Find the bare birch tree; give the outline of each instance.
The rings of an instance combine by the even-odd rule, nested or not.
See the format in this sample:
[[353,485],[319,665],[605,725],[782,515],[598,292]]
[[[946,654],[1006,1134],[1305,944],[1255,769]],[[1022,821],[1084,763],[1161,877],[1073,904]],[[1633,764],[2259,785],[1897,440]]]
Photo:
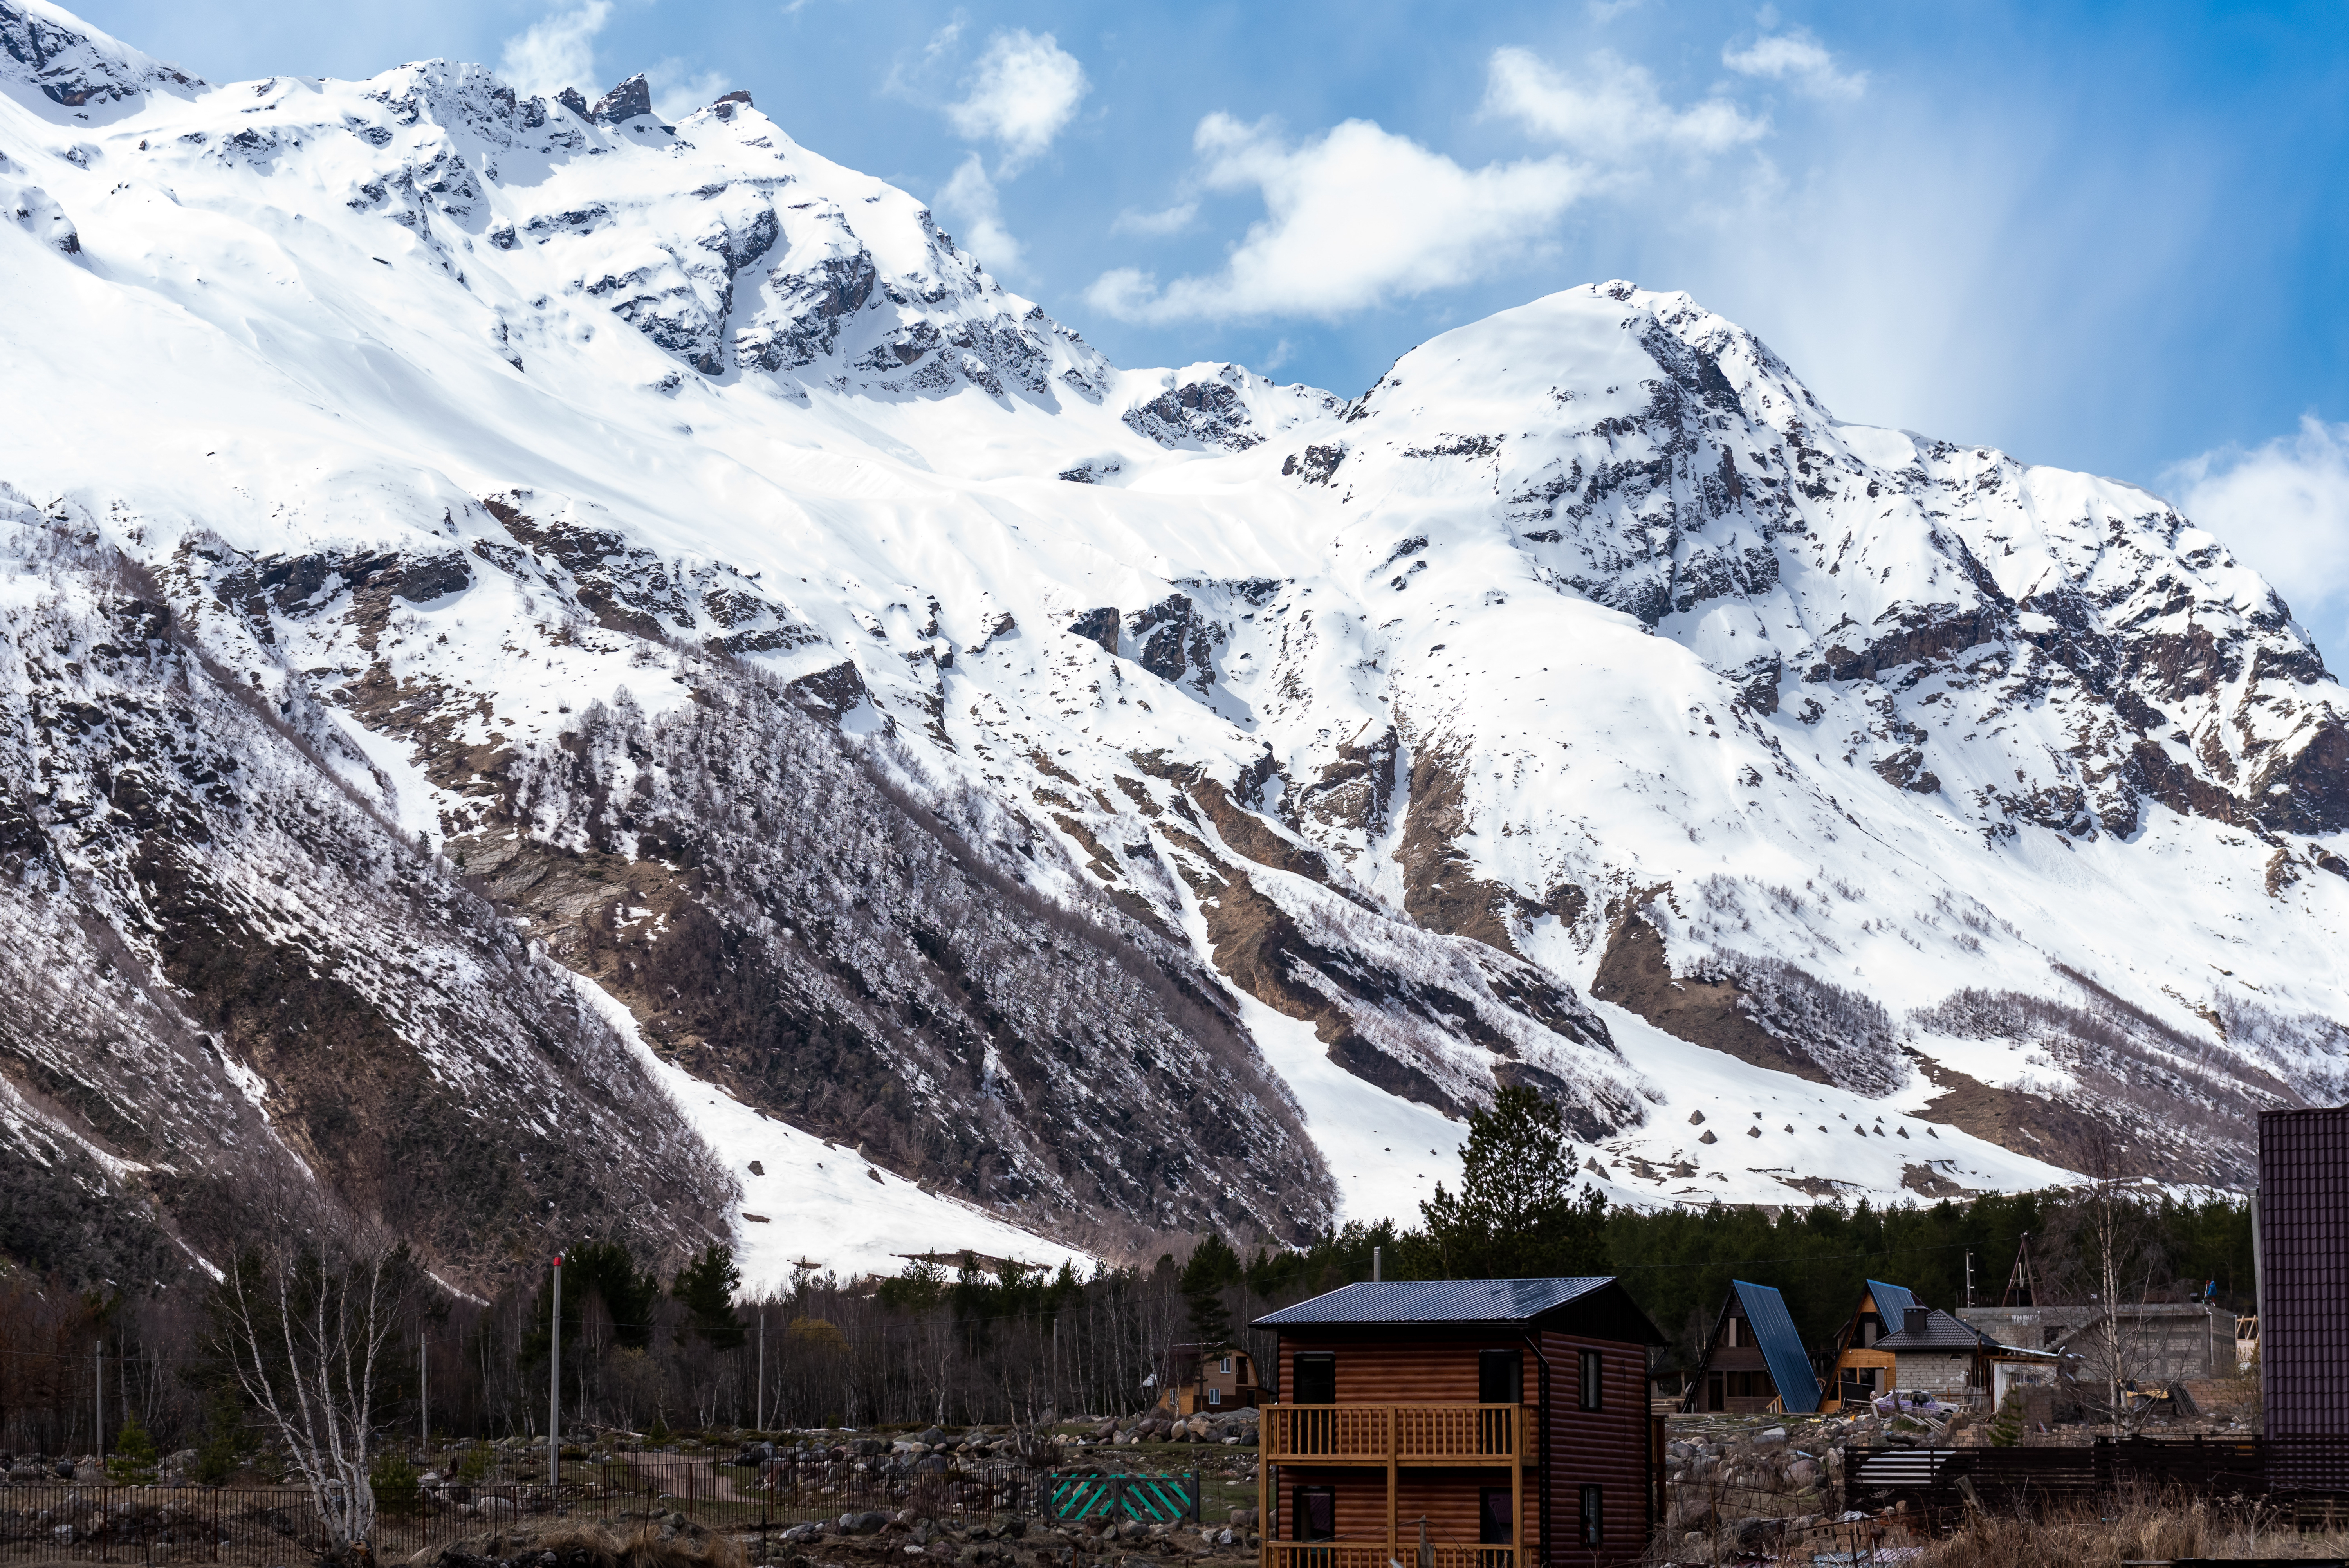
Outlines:
[[240,1256],[217,1287],[221,1344],[248,1399],[265,1419],[304,1481],[326,1534],[329,1561],[364,1562],[376,1516],[368,1449],[388,1346],[421,1274],[407,1249],[379,1227],[365,1225],[287,1225],[275,1229],[275,1239]]

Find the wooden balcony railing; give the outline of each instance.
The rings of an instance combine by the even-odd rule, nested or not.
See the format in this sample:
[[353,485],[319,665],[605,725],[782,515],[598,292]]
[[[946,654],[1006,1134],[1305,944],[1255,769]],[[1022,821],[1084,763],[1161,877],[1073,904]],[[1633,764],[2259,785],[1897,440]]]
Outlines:
[[1260,1454],[1262,1462],[1378,1465],[1505,1465],[1522,1461],[1523,1406],[1514,1405],[1444,1404],[1441,1405],[1397,1405],[1268,1406],[1260,1408]]
[[[1417,1547],[1409,1542],[1401,1543],[1392,1554],[1383,1542],[1337,1540],[1315,1542],[1266,1542],[1261,1548],[1260,1568],[1389,1568],[1390,1560],[1401,1563],[1402,1568],[1422,1568]],[[1430,1548],[1433,1562],[1425,1568],[1518,1568],[1515,1546],[1439,1544]]]

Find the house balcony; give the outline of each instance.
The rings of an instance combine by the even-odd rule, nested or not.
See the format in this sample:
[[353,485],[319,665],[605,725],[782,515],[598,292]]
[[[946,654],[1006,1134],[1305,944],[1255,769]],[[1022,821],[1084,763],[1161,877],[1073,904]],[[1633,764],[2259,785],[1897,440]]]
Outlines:
[[1260,1568],[1386,1568],[1398,1562],[1405,1568],[1518,1568],[1517,1548],[1508,1545],[1432,1545],[1424,1556],[1414,1544],[1405,1541],[1392,1550],[1385,1542],[1340,1540],[1313,1542],[1268,1542],[1261,1547]]
[[[1524,1407],[1516,1404],[1343,1405],[1322,1406],[1276,1405],[1260,1407],[1260,1460],[1267,1464],[1396,1467],[1511,1466],[1524,1463]],[[1278,1568],[1356,1568],[1350,1560],[1332,1558]],[[1469,1563],[1464,1557],[1458,1563],[1441,1560],[1433,1568],[1508,1568],[1505,1563]],[[1509,1552],[1506,1547],[1476,1549]]]

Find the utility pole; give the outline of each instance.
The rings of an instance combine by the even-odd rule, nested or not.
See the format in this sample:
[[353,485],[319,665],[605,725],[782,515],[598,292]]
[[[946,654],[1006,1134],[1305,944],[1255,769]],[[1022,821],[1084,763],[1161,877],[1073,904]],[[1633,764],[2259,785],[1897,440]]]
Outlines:
[[562,1256],[557,1254],[553,1262],[553,1309],[551,1319],[550,1392],[548,1449],[550,1500],[559,1488],[560,1433],[560,1401],[559,1386],[560,1367],[561,1280]]
[[429,1337],[419,1334],[419,1452],[429,1457]]
[[1964,1269],[1965,1276],[1964,1292],[1965,1306],[1970,1309],[1973,1306],[1973,1251],[1969,1248],[1964,1254]]
[[103,1430],[103,1346],[101,1339],[93,1343],[93,1358],[95,1381],[93,1450],[102,1465],[104,1457],[102,1436]]
[[756,1425],[761,1432],[765,1429],[764,1417],[763,1342],[764,1314],[762,1311],[757,1318],[757,1390],[755,1401]]

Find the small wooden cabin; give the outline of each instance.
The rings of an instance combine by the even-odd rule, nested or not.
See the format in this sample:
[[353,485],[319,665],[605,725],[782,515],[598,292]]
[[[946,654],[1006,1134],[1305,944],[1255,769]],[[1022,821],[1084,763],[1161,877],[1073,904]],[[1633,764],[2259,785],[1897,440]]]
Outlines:
[[1260,1397],[1253,1357],[1228,1344],[1181,1344],[1171,1347],[1168,1376],[1157,1407],[1159,1413],[1179,1418],[1202,1412],[1210,1413],[1257,1406]]
[[1255,1326],[1278,1334],[1278,1403],[1264,1406],[1259,1430],[1262,1568],[1373,1568],[1417,1561],[1423,1538],[1435,1568],[1568,1568],[1635,1562],[1643,1554],[1655,1520],[1652,1428],[1646,1399],[1647,1348],[1666,1342],[1617,1280],[1596,1278],[1356,1283],[1257,1319]]
[[1877,1348],[1879,1342],[1904,1324],[1907,1312],[1917,1303],[1908,1288],[1868,1280],[1852,1314],[1837,1340],[1826,1395],[1820,1407],[1832,1413],[1847,1405],[1868,1404],[1893,1388],[1894,1352]]
[[1821,1386],[1780,1292],[1770,1286],[1733,1281],[1706,1345],[1697,1376],[1692,1380],[1682,1406],[1684,1411],[1718,1413],[1810,1412],[1818,1409]]

